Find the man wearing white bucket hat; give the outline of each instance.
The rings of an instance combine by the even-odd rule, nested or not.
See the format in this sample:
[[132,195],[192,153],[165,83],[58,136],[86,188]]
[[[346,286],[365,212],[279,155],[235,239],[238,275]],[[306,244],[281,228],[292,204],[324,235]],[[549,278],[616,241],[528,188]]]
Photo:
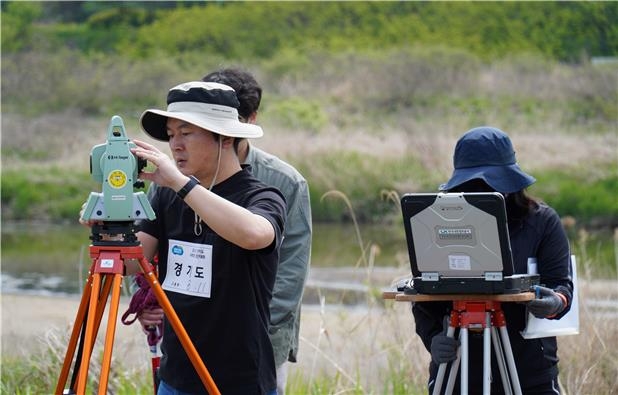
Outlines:
[[[260,126],[238,122],[238,103],[234,89],[224,84],[194,81],[178,85],[170,90],[167,97],[167,110],[148,109],[142,115],[140,121],[143,131],[157,140],[169,142],[172,159],[152,145],[136,139],[133,153],[156,166],[154,171],[141,173],[140,177],[158,185],[149,198],[157,217],[154,221],[141,221],[137,235],[143,246],[145,258],[151,259],[158,253],[159,281],[222,394],[273,394],[276,388],[273,350],[268,336],[269,304],[274,284],[279,252],[286,215],[285,199],[277,189],[267,186],[252,176],[250,170],[240,164],[237,153],[238,139],[262,137]],[[164,320],[159,394],[200,394],[206,391],[171,326]],[[158,324],[147,317],[139,317],[143,326]]]

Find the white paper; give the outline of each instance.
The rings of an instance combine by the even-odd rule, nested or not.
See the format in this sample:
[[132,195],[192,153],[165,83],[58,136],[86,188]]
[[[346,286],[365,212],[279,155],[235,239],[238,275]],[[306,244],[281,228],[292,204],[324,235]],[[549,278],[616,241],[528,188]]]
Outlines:
[[570,311],[558,320],[542,319],[534,317],[532,314],[528,313],[528,318],[526,328],[521,333],[523,338],[528,339],[579,334],[579,319],[578,288],[576,258],[573,254],[571,257],[573,290],[573,296]]
[[538,274],[537,261],[536,257],[529,257],[527,263],[527,268],[528,274]]

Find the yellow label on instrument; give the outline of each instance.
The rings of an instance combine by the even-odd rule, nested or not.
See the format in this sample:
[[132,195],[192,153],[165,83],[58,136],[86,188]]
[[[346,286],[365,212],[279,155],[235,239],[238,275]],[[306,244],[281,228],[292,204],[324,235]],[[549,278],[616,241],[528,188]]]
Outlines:
[[109,184],[114,188],[121,188],[125,186],[127,181],[127,177],[125,173],[121,170],[114,170],[109,173],[108,180]]

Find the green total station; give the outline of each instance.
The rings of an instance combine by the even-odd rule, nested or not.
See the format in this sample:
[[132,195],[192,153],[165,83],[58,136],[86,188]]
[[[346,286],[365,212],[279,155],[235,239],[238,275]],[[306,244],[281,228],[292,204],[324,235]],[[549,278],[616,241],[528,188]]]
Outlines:
[[146,161],[138,158],[129,150],[137,146],[127,137],[121,116],[114,115],[110,121],[107,134],[107,141],[92,148],[90,156],[90,172],[94,180],[102,183],[102,193],[91,192],[82,215],[83,221],[94,220],[107,222],[122,221],[133,221],[139,219],[155,219],[155,214],[144,192],[134,192],[134,188],[144,188],[144,182],[138,179],[139,172],[146,166]]

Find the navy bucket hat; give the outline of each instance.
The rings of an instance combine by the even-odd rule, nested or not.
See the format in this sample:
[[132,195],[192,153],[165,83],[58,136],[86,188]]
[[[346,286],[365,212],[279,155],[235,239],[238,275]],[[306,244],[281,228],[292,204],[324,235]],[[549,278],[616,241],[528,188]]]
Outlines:
[[450,179],[438,188],[442,191],[450,190],[463,183],[475,179],[481,179],[496,191],[503,193],[512,193],[523,189],[534,183],[536,179],[522,171],[516,161],[515,152],[509,137],[498,128],[484,126],[471,129],[460,138],[456,145],[453,158],[454,170]]

